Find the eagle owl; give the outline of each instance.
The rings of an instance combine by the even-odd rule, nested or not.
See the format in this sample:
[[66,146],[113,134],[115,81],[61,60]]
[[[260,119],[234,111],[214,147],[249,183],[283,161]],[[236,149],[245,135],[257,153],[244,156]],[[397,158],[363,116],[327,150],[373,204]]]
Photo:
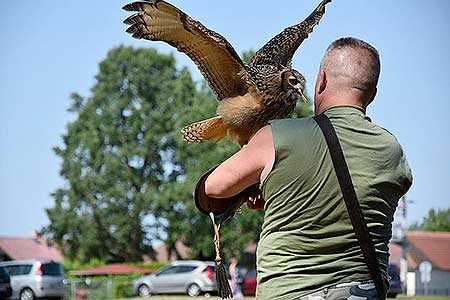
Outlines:
[[218,141],[227,136],[234,142],[241,146],[245,145],[254,134],[270,120],[285,118],[295,107],[297,101],[300,97],[306,102],[303,92],[305,87],[305,79],[302,74],[291,68],[293,55],[302,42],[319,22],[325,11],[325,5],[332,0],[323,0],[303,22],[289,27],[274,37],[256,53],[249,64],[244,63],[228,41],[219,34],[209,29],[174,6],[162,0],[135,1],[124,6],[124,10],[138,12],[124,20],[125,24],[130,25],[126,31],[135,38],[166,42],[190,57],[198,67],[218,101],[217,116],[188,125],[182,129],[183,139],[187,142],[198,142],[204,140]]

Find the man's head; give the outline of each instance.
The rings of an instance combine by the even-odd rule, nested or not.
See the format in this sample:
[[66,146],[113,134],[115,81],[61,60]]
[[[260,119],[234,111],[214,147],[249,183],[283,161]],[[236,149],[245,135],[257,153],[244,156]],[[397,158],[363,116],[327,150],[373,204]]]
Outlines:
[[320,68],[315,87],[315,109],[316,113],[320,113],[330,107],[338,105],[354,105],[359,106],[365,109],[372,101],[376,95],[378,79],[380,72],[380,61],[378,51],[371,45],[361,40],[354,38],[348,37],[339,39],[333,42],[328,48],[321,63]]

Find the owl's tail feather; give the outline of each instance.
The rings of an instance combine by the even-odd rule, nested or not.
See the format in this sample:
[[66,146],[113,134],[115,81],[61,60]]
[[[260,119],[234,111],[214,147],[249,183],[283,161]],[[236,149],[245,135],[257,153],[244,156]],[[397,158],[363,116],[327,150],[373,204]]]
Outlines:
[[218,141],[222,139],[226,136],[228,128],[221,117],[217,116],[209,119],[194,123],[183,128],[181,131],[183,135],[183,140],[188,143],[199,142],[203,140],[207,140]]

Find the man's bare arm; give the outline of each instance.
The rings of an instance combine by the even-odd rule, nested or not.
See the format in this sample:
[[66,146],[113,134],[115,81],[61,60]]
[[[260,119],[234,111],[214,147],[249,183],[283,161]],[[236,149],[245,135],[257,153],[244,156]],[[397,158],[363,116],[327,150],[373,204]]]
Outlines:
[[205,189],[207,195],[214,198],[227,198],[237,194],[249,186],[259,182],[264,179],[270,171],[274,161],[275,155],[272,132],[269,124],[258,131],[245,147],[221,164],[206,180]]

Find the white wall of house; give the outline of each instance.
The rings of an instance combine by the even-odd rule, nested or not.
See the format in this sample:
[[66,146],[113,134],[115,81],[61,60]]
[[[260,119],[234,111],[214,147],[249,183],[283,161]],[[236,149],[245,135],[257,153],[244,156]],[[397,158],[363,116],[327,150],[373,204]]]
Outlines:
[[450,271],[445,271],[434,269],[431,272],[431,279],[426,289],[424,285],[421,281],[421,275],[418,270],[414,270],[415,274],[415,295],[424,295],[427,289],[428,295],[450,295]]

